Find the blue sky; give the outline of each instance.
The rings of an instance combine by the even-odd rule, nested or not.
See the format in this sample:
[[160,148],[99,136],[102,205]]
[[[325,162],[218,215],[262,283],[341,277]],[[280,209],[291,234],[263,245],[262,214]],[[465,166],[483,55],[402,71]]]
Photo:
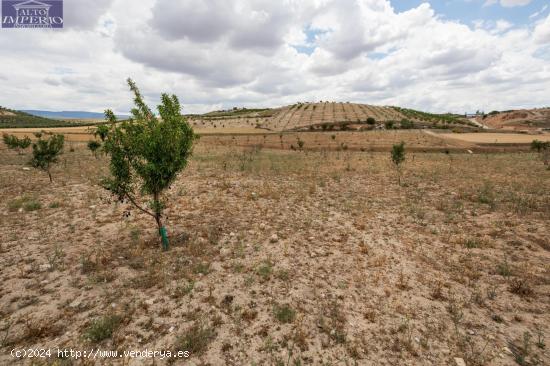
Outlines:
[[534,14],[540,11],[546,6],[546,10],[539,14],[537,18],[548,15],[550,10],[549,1],[545,0],[532,0],[529,4],[521,6],[507,7],[503,6],[497,1],[490,5],[487,0],[392,0],[391,4],[397,12],[405,11],[416,7],[425,2],[429,3],[438,15],[446,19],[459,21],[464,24],[473,25],[474,21],[479,20],[490,21],[505,20],[517,26],[530,24],[536,17],[529,18]]

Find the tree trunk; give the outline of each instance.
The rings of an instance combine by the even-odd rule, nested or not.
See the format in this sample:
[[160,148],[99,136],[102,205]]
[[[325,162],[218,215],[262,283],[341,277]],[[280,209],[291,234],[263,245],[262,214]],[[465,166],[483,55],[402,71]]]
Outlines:
[[169,241],[167,232],[166,228],[162,225],[162,222],[161,217],[162,219],[161,210],[161,205],[159,199],[159,193],[157,192],[153,194],[154,198],[154,215],[156,223],[157,223],[159,235],[161,239],[161,242],[163,250],[168,250],[169,246]]
[[161,213],[159,199],[159,195],[158,193],[154,193],[154,203],[155,207],[154,208],[155,220],[157,224],[159,230],[161,229],[162,225],[161,217]]
[[47,173],[49,177],[50,183],[52,183],[53,179],[52,181],[52,177],[51,174],[49,170],[47,170]]

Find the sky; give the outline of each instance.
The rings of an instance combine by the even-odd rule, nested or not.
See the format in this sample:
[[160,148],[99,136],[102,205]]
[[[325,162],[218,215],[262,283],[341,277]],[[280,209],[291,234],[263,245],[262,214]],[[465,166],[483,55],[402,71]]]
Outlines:
[[64,28],[59,30],[35,29],[0,29],[0,105],[15,109],[80,110],[100,112],[107,108],[126,114],[133,103],[125,81],[128,76],[134,79],[150,104],[156,105],[162,92],[177,94],[186,113],[198,113],[234,107],[272,107],[308,101],[347,101],[379,105],[395,105],[433,112],[472,112],[550,106],[550,2],[545,0],[240,0],[64,0]]

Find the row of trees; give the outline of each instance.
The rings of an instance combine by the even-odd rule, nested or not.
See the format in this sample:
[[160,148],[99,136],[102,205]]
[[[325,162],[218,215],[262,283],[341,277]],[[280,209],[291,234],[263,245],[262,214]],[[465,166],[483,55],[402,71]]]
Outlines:
[[[64,136],[59,134],[53,134],[45,132],[40,132],[34,134],[37,139],[36,143],[32,143],[32,156],[28,164],[33,167],[39,169],[47,173],[50,181],[52,183],[51,166],[58,162],[58,156],[62,153],[64,145]],[[20,155],[22,150],[24,150],[31,146],[31,140],[29,137],[19,138],[14,135],[3,134],[3,140],[7,147],[16,150]]]
[[[179,174],[187,165],[193,149],[194,141],[197,137],[190,125],[182,115],[179,100],[175,95],[161,94],[161,104],[157,106],[158,116],[146,105],[138,88],[132,80],[128,78],[127,83],[134,96],[135,107],[131,110],[132,118],[119,122],[111,110],[106,110],[105,114],[108,124],[98,126],[95,133],[96,140],[90,141],[87,147],[96,155],[102,153],[108,157],[110,176],[102,179],[101,183],[104,188],[110,191],[117,200],[130,203],[142,212],[150,216],[155,220],[164,250],[168,249],[169,244],[167,231],[163,223],[163,210],[167,206],[162,193],[171,186]],[[42,132],[35,134],[37,139],[32,145],[32,157],[28,163],[34,167],[45,171],[52,182],[50,167],[58,161],[64,145],[64,136]],[[405,143],[392,146],[391,159],[398,173],[398,182],[401,186],[401,170],[405,157]],[[4,134],[3,139],[7,146],[19,152],[31,146],[31,141],[28,137],[22,138]],[[548,164],[550,153],[550,142],[533,141],[532,148],[545,156],[545,164]],[[144,204],[139,196],[150,197],[149,202]],[[298,148],[303,149],[304,142],[298,139]]]

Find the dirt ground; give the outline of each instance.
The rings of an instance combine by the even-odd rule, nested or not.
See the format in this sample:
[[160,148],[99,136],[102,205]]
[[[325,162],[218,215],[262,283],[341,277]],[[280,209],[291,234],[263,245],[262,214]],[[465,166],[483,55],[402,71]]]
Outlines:
[[[454,358],[462,358],[467,365],[550,365],[550,173],[533,153],[496,154],[408,153],[400,187],[388,153],[350,150],[307,152],[228,146],[203,137],[188,168],[166,194],[168,228],[172,246],[168,252],[161,251],[153,220],[123,203],[115,204],[98,182],[107,169],[105,157],[94,158],[83,144],[73,144],[53,171],[53,183],[41,172],[25,169],[26,156],[0,148],[0,346],[0,364],[77,365],[455,365]],[[190,350],[190,359],[159,360],[143,359],[53,359],[14,360],[9,350],[22,347],[118,350]]]
[[503,144],[514,143],[530,143],[534,140],[546,141],[550,141],[550,133],[540,134],[527,134],[505,133],[461,133],[459,134],[440,134],[441,137],[460,140],[475,143]]

